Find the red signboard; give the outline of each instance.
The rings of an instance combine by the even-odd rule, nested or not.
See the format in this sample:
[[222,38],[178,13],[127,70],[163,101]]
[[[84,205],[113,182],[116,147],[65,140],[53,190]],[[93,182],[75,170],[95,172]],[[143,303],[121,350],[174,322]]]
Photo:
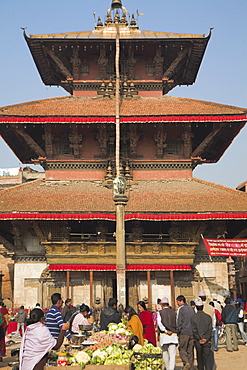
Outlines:
[[204,239],[203,237],[203,241],[207,249],[209,255],[212,256],[224,256],[243,257],[247,257],[247,239]]

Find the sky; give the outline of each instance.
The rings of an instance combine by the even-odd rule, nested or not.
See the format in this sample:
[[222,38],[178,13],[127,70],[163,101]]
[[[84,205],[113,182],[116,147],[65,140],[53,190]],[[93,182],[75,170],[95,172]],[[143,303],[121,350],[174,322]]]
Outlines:
[[[130,14],[144,13],[138,19],[138,24],[141,30],[193,34],[208,34],[210,27],[214,28],[202,63],[194,85],[187,87],[176,87],[168,95],[179,97],[184,97],[247,108],[247,75],[246,71],[247,49],[247,0],[175,0],[171,1],[163,0],[122,0],[122,4],[126,7]],[[42,82],[23,36],[23,31],[20,27],[26,27],[27,35],[84,31],[92,31],[99,15],[103,21],[111,4],[111,0],[93,0],[89,1],[81,0],[0,0],[0,107],[36,100],[68,95],[62,88],[45,86]],[[197,167],[193,173],[194,177],[213,182],[233,188],[247,180],[247,124],[240,132],[226,151],[221,159],[215,164],[204,164]],[[0,137],[0,168],[8,168],[21,166],[20,161]]]

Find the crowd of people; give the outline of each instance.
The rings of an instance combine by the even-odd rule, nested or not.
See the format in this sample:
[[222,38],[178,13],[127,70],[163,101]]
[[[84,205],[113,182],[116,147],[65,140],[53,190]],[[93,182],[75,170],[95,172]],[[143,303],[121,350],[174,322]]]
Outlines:
[[[107,330],[110,323],[120,323],[123,316],[126,320],[126,328],[132,332],[134,337],[142,346],[145,339],[155,346],[160,345],[166,370],[174,370],[176,361],[176,347],[178,351],[185,370],[193,369],[194,363],[194,356],[196,352],[197,370],[212,370],[216,368],[213,352],[218,351],[218,335],[219,327],[225,325],[226,337],[226,348],[228,352],[238,351],[237,328],[240,332],[245,345],[247,345],[247,338],[244,328],[244,311],[241,300],[235,302],[226,297],[224,307],[215,299],[207,304],[205,291],[200,291],[198,297],[188,305],[184,296],[180,295],[176,298],[177,310],[172,308],[168,298],[157,299],[156,311],[152,313],[146,306],[145,301],[138,301],[137,306],[137,311],[129,305],[119,313],[116,298],[110,298],[107,306],[101,310],[98,330]],[[19,308],[16,318],[18,322],[17,331],[22,330],[23,336],[20,351],[20,370],[43,370],[46,363],[49,351],[59,349],[63,342],[65,337],[69,340],[73,334],[80,332],[80,325],[90,325],[89,317],[92,313],[88,305],[83,304],[73,308],[71,298],[66,299],[65,305],[60,293],[54,293],[51,297],[52,306],[45,314],[38,303],[31,312],[28,319],[23,306]],[[8,322],[8,311],[0,301],[0,360],[6,355],[5,338]]]

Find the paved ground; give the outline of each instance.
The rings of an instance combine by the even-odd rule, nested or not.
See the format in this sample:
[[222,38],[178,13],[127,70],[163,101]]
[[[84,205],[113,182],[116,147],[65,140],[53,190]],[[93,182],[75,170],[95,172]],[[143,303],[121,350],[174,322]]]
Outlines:
[[[219,351],[215,353],[215,359],[217,367],[217,370],[234,370],[232,369],[241,370],[247,370],[247,346],[244,346],[242,341],[239,341],[239,351],[230,353],[226,352],[225,345],[219,346]],[[10,350],[20,345],[14,345],[9,347],[7,351],[7,355],[4,359],[2,363],[0,363],[0,368],[4,370],[8,370],[12,369],[8,365],[9,362],[14,360],[10,356]],[[176,370],[182,370],[183,368],[182,364],[178,355],[177,354],[176,363]]]

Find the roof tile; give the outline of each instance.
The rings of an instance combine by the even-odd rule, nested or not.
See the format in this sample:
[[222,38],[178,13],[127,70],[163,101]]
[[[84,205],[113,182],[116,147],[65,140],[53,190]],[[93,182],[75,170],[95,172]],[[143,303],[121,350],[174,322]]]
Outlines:
[[[138,181],[133,184],[127,194],[129,199],[125,209],[126,213],[141,212],[174,213],[192,213],[219,212],[247,212],[247,193],[236,190],[202,180],[194,178],[193,179],[177,180],[145,181]],[[113,191],[103,186],[101,181],[52,181],[37,180],[0,191],[0,213],[19,212],[77,212],[82,213],[89,212],[110,212],[115,213],[115,205],[113,201]]]
[[[173,97],[165,95],[159,98],[147,98],[139,97],[128,100],[124,99],[121,101],[120,112],[121,117],[154,116],[166,116],[173,115],[177,116],[192,115],[231,115],[246,114],[246,109],[237,107],[193,99]],[[53,98],[19,104],[0,108],[0,116],[16,116],[27,117],[48,116],[71,117],[75,116],[80,117],[96,116],[103,117],[115,117],[115,99],[105,99],[101,97],[91,98],[86,98],[67,96],[65,97]]]

